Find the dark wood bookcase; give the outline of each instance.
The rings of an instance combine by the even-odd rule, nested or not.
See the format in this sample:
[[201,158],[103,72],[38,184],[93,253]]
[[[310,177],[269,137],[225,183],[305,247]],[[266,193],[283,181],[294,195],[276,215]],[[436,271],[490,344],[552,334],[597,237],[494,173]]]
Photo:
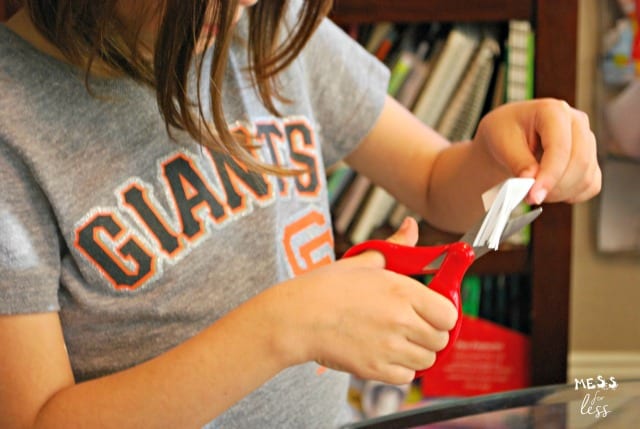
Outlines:
[[[535,68],[535,97],[553,97],[563,99],[573,105],[575,100],[578,0],[396,0],[392,2],[385,0],[335,0],[332,17],[339,24],[370,23],[379,21],[416,22],[441,21],[502,22],[514,19],[530,20],[534,28],[536,41]],[[532,225],[531,242],[527,249],[516,249],[501,251],[485,257],[472,267],[473,271],[483,274],[521,271],[529,274],[532,286],[531,372],[533,386],[566,382],[569,320],[569,297],[571,260],[572,208],[565,204],[544,204],[543,215]]]
[[17,0],[0,0],[0,22],[6,20],[17,8]]

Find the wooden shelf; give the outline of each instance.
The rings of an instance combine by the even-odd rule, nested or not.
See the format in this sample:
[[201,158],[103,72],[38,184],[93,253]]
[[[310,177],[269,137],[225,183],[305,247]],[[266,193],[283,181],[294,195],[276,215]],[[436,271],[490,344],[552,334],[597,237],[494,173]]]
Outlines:
[[7,20],[18,8],[16,0],[0,0],[0,22]]
[[532,0],[487,0],[479,1],[457,0],[438,1],[428,0],[410,0],[394,1],[391,6],[389,0],[336,0],[334,6],[334,15],[339,23],[361,23],[381,21],[409,22],[422,21],[503,21],[511,19],[531,19],[534,5]]

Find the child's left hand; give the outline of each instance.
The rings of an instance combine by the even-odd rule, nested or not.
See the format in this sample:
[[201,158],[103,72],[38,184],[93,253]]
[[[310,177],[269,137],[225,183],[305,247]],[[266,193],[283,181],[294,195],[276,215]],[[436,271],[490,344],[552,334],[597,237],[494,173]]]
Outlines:
[[559,202],[575,203],[588,200],[601,190],[601,172],[598,165],[596,141],[586,114],[569,106],[566,102],[549,98],[504,104],[486,114],[480,122],[473,141],[451,143],[389,96],[377,122],[365,139],[346,159],[351,167],[385,189],[399,201],[418,213],[433,226],[450,231],[465,231],[485,212],[479,195],[509,177],[532,177],[536,179],[526,199],[526,203]]
[[584,201],[596,195],[601,189],[601,173],[597,160],[596,138],[590,128],[588,116],[583,112],[573,108],[566,102],[553,99],[540,99],[506,104],[488,113],[479,124],[474,143],[484,147],[499,164],[507,169],[509,174],[518,177],[534,177],[536,181],[527,198],[528,203],[555,202],[561,201],[572,203]]

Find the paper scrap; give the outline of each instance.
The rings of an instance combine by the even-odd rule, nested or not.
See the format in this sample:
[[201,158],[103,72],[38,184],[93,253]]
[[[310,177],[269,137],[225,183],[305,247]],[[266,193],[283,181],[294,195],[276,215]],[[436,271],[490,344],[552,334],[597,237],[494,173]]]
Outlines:
[[524,199],[535,182],[534,178],[510,178],[481,195],[487,214],[473,243],[473,247],[480,246],[486,246],[492,249],[498,249],[502,234],[513,211]]

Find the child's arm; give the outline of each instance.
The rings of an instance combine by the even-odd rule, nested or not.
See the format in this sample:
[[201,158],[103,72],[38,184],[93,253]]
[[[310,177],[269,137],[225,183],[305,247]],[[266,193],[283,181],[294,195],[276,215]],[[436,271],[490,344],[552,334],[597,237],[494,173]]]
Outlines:
[[509,176],[536,177],[536,182],[529,193],[528,202],[533,203],[561,201],[574,202],[586,200],[599,192],[601,180],[600,171],[597,162],[595,137],[590,129],[586,115],[557,100],[537,100],[506,105],[495,110],[483,118],[473,141],[452,144],[422,123],[389,96],[380,118],[365,140],[347,159],[353,167],[387,189],[402,202],[421,214],[435,225],[448,230],[463,230],[482,213],[480,194]]
[[[377,252],[368,252],[320,268],[271,288],[246,302],[191,339],[155,358],[127,370],[87,382],[74,384],[57,313],[8,316],[0,316],[0,427],[7,429],[33,427],[96,428],[100,427],[137,428],[198,427],[217,416],[286,367],[305,362],[316,361],[326,366],[351,372],[363,378],[402,384],[412,380],[416,371],[433,365],[436,353],[448,343],[448,332],[454,325],[458,313],[448,300],[413,279],[383,269],[385,259]],[[396,243],[412,245],[417,241],[417,225],[409,220],[392,238]]]
[[[3,346],[0,355],[0,427],[9,429],[38,427],[81,428],[115,427],[119,428],[164,427],[198,427],[279,371],[284,365],[285,356],[278,355],[274,344],[268,344],[273,339],[257,326],[251,326],[252,318],[241,318],[241,312],[231,315],[190,340],[159,357],[125,371],[79,384],[74,383],[57,313],[7,316],[0,316],[0,342]],[[251,341],[237,341],[248,337]]]

